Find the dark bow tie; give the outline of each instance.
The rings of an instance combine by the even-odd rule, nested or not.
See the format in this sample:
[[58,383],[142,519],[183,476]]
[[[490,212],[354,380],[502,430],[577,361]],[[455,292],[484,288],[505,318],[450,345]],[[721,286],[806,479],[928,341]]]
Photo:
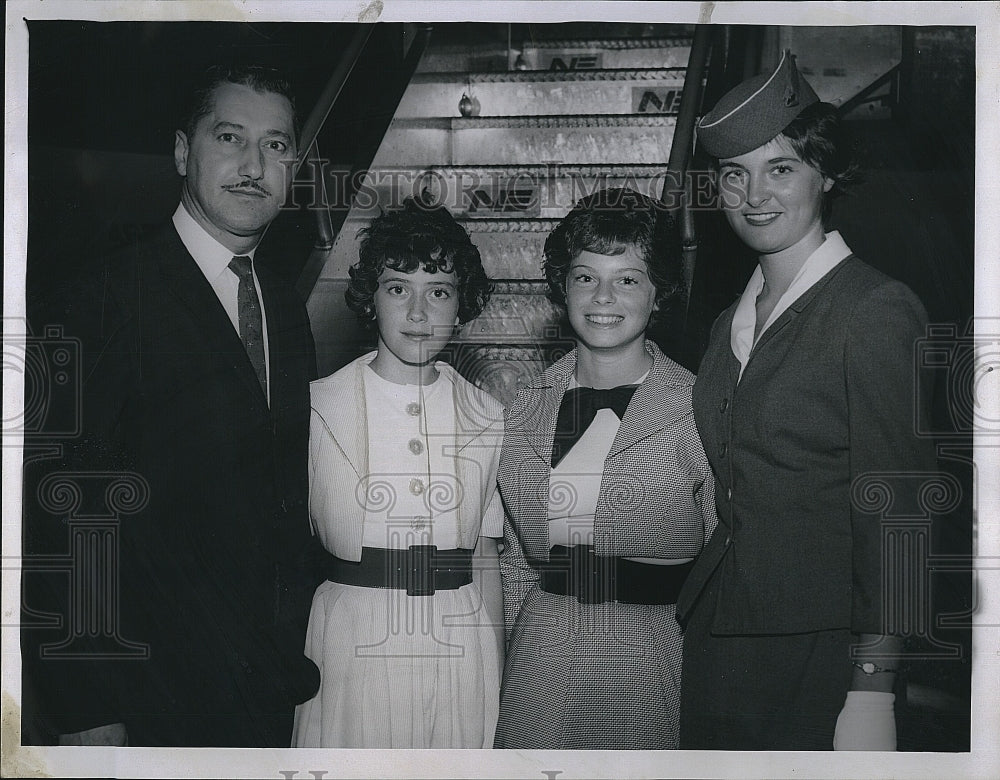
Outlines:
[[608,389],[599,389],[580,387],[568,390],[564,396],[559,409],[553,446],[551,463],[554,468],[581,437],[593,421],[599,409],[609,408],[622,420],[638,385],[625,385]]

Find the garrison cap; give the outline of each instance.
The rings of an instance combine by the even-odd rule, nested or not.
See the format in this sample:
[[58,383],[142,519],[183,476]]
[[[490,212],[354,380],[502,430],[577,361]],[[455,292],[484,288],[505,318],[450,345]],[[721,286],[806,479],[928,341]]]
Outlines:
[[790,50],[785,50],[776,68],[772,73],[758,75],[739,84],[723,96],[712,110],[702,118],[697,127],[697,138],[707,153],[717,158],[726,158],[740,155],[762,146],[783,131],[786,126],[808,106],[819,101],[818,96],[797,70]]

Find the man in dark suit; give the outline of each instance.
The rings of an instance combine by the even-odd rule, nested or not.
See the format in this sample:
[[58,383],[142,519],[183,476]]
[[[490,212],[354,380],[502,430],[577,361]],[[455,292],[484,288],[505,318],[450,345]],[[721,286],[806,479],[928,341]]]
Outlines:
[[289,746],[293,706],[310,698],[318,687],[318,670],[301,652],[314,581],[309,562],[313,547],[306,511],[309,382],[315,375],[315,351],[304,307],[294,292],[253,261],[258,242],[284,202],[296,145],[294,104],[288,82],[269,68],[211,69],[175,139],[175,167],[184,180],[181,202],[168,225],[110,257],[94,258],[88,277],[46,315],[45,324],[59,323],[66,339],[79,339],[81,363],[80,434],[63,441],[61,458],[26,465],[22,645],[26,731],[41,729],[61,744],[111,744],[183,746]]

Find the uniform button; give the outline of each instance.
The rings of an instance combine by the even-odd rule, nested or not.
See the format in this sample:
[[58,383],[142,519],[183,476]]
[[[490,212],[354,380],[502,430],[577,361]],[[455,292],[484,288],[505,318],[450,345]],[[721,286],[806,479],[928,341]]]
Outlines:
[[720,413],[724,413],[728,407],[729,403],[728,398],[724,398],[721,402],[719,406]]
[[409,490],[413,495],[417,496],[421,495],[424,491],[424,484],[420,479],[414,478],[409,481]]
[[727,535],[727,536],[724,543],[727,547],[731,545],[732,541],[732,537],[731,535]]
[[726,497],[728,501],[732,501],[732,489],[730,488],[728,489],[727,490]]
[[721,444],[720,449],[720,456],[724,458],[726,455],[728,450],[728,446],[725,442]]
[[421,412],[421,407],[419,403],[415,402],[410,402],[406,407],[406,411],[408,415],[413,416],[419,416]]
[[411,439],[408,444],[408,448],[414,455],[418,455],[422,454],[424,447],[422,442],[418,439]]

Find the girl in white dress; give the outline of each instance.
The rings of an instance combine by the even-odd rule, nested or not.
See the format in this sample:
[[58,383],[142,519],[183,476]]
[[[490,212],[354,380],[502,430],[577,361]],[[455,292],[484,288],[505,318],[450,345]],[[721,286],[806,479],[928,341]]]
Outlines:
[[502,405],[437,359],[458,325],[477,317],[489,298],[490,286],[475,245],[444,208],[430,208],[408,198],[401,209],[385,212],[366,228],[346,296],[350,308],[378,326],[378,348],[311,386],[310,509],[314,529],[328,552],[326,581],[315,591],[304,652],[321,668],[321,687],[316,696],[296,709],[293,745],[303,747],[397,748],[490,748],[496,726],[503,647],[503,622],[496,539],[502,535],[502,512],[495,481],[503,428]]

